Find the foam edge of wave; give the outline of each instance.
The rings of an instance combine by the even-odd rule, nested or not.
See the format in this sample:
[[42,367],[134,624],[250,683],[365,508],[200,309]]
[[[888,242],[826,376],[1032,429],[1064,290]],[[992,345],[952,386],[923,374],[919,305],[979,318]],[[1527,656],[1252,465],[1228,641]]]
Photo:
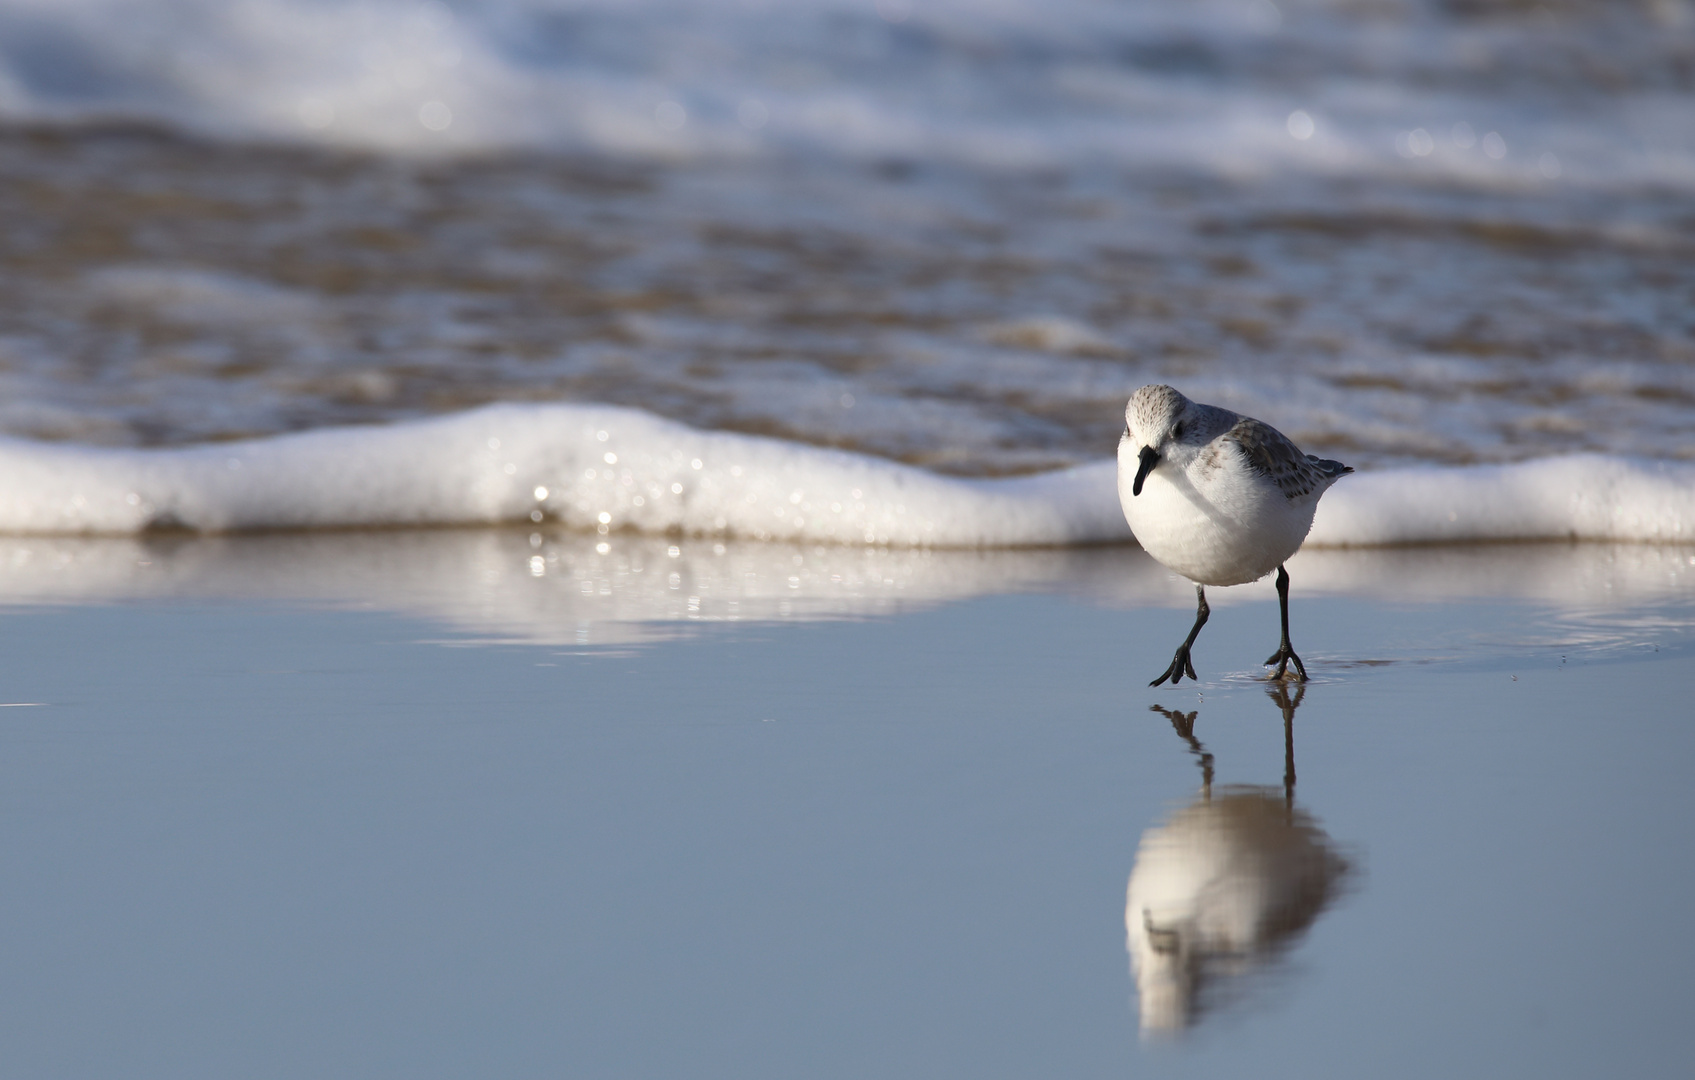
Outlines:
[[[752,435],[700,430],[635,409],[581,404],[508,404],[382,427],[328,429],[257,440],[158,450],[108,449],[0,439],[0,534],[131,535],[167,528],[203,533],[540,523],[589,531],[728,536],[784,542],[962,548],[1062,546],[1132,541],[1118,505],[1115,462],[1103,461],[1040,475],[1003,479],[952,478],[879,458]],[[1695,465],[1582,454],[1506,465],[1413,468],[1354,474],[1326,493],[1307,544],[1338,547],[1521,540],[1695,543]]]

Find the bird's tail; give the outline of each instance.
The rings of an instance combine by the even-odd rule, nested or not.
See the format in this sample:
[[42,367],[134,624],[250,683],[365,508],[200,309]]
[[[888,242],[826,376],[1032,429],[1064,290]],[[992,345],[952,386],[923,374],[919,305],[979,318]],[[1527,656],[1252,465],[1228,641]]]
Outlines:
[[1322,472],[1324,476],[1332,480],[1353,472],[1353,468],[1335,460],[1323,459],[1311,454],[1305,456],[1309,462]]

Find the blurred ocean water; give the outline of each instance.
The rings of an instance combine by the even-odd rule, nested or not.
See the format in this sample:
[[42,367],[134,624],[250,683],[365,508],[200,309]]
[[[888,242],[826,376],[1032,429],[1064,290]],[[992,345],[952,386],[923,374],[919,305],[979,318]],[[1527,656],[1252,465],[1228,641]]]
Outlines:
[[638,407],[691,425],[821,444],[964,476],[1018,474],[1095,461],[1112,453],[1128,391],[1153,379],[1272,421],[1310,449],[1369,467],[1516,461],[1576,451],[1666,459],[1695,459],[1695,9],[1683,0],[1631,3],[1360,0],[1145,3],[881,0],[401,3],[0,1],[0,434],[120,447],[170,446],[443,414],[490,402],[600,402]]

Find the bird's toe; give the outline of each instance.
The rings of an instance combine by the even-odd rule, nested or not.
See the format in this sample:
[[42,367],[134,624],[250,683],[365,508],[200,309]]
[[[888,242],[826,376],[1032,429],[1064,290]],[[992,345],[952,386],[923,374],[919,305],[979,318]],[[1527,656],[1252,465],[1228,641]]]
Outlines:
[[1276,670],[1268,677],[1273,681],[1283,680],[1287,678],[1290,662],[1294,664],[1296,681],[1304,683],[1309,680],[1302,661],[1292,649],[1282,648],[1265,661],[1266,665],[1276,664]]
[[1186,672],[1191,679],[1198,681],[1195,675],[1192,663],[1186,650],[1180,648],[1174,656],[1173,661],[1163,674],[1149,683],[1152,688],[1164,684],[1168,679],[1174,686],[1180,682]]

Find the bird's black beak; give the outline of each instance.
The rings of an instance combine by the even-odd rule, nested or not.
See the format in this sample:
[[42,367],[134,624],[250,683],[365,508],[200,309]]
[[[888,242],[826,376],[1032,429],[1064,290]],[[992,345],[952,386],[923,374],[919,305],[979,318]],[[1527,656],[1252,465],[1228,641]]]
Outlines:
[[1140,464],[1132,485],[1132,496],[1139,496],[1142,490],[1144,480],[1158,463],[1160,459],[1158,454],[1151,446],[1144,446],[1141,450],[1139,456]]

